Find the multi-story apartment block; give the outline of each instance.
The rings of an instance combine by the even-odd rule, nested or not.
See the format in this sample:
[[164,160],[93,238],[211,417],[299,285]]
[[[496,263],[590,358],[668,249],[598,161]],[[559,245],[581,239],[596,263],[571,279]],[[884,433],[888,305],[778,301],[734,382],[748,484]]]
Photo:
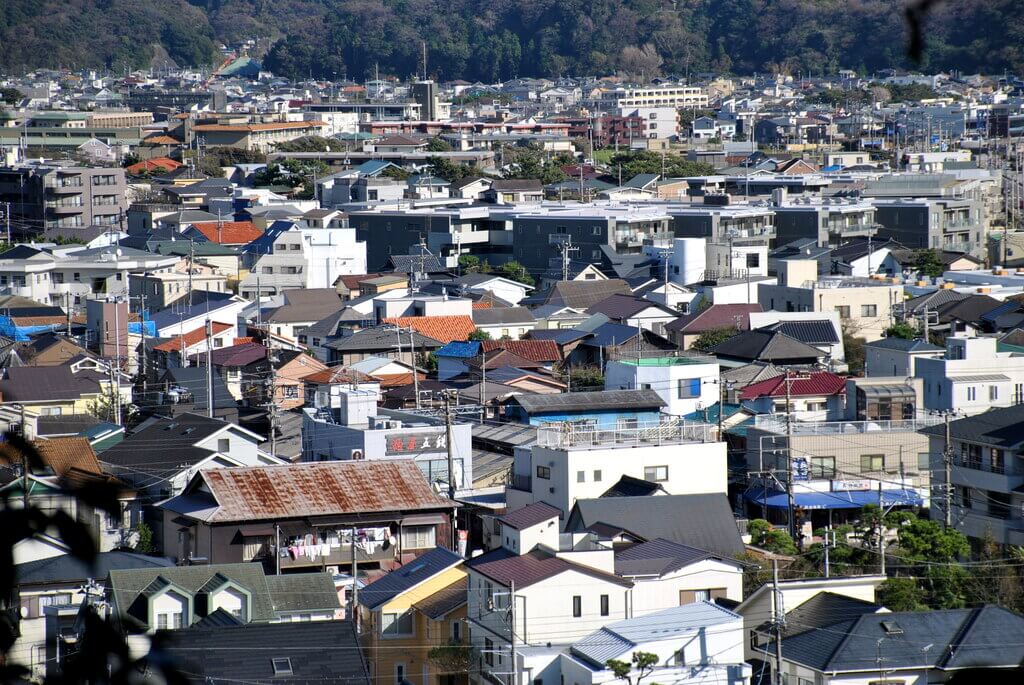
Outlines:
[[778,285],[760,284],[757,289],[760,305],[766,310],[816,312],[838,312],[845,327],[870,341],[881,338],[884,330],[889,324],[893,305],[902,301],[902,286],[881,280],[840,276],[818,277],[818,261],[812,259],[787,259],[778,261]]
[[707,424],[675,421],[647,424],[634,420],[621,422],[622,427],[613,430],[554,423],[539,427],[537,442],[531,447],[516,449],[512,470],[511,482],[506,491],[507,508],[511,510],[536,502],[547,502],[567,515],[577,500],[600,497],[625,477],[648,481],[656,484],[669,494],[725,493],[727,475],[725,442],[713,442],[713,428]]
[[47,229],[82,229],[97,226],[122,227],[127,206],[125,198],[126,183],[124,170],[119,168],[95,168],[64,166],[39,166],[0,168],[0,206],[9,202],[14,233],[25,235],[40,233]]
[[630,87],[621,87],[601,93],[598,105],[606,108],[615,107],[620,109],[654,107],[689,108],[708,108],[709,99],[706,89],[698,86],[672,85],[662,86]]
[[874,235],[879,227],[875,220],[875,206],[871,203],[850,199],[825,200],[817,203],[787,203],[774,207],[776,244],[783,245],[799,239],[814,238],[819,246],[838,246],[851,239]]
[[947,337],[945,354],[941,356],[916,358],[914,370],[915,376],[924,380],[924,405],[926,409],[936,411],[951,411],[971,415],[984,412],[994,407],[1005,407],[1024,403],[1024,358],[1009,352],[999,352],[995,337]]
[[512,220],[512,257],[534,272],[543,273],[560,257],[563,243],[570,243],[575,249],[571,254],[574,259],[583,262],[600,262],[608,248],[618,253],[640,253],[645,245],[669,246],[673,237],[671,216],[661,208],[611,204],[601,205],[538,207],[517,213]]
[[937,249],[954,252],[963,252],[985,254],[987,231],[981,199],[951,199],[916,198],[907,200],[875,200],[875,216],[880,226],[877,233],[880,238],[890,238],[909,248],[926,249]]
[[285,222],[279,222],[271,226],[262,236],[247,247],[242,264],[249,269],[240,284],[240,292],[247,298],[256,298],[258,283],[261,295],[276,294],[287,289],[306,289],[331,288],[338,276],[366,273],[366,244],[356,239],[356,230],[352,228],[307,228]]
[[[760,415],[747,433],[747,472],[754,474],[747,498],[751,515],[768,516],[770,520],[785,521],[788,504],[787,495],[775,485],[775,480],[784,483],[792,476],[795,506],[806,511],[805,523],[809,520],[814,528],[826,524],[829,511],[857,515],[865,504],[908,506],[927,506],[930,494],[929,441],[917,431],[941,423],[941,418],[925,415],[903,420],[809,421],[787,421],[783,415]],[[765,475],[774,472],[775,479]]]
[[[930,513],[933,519],[946,520],[966,535],[977,540],[991,538],[998,544],[1018,546],[1024,544],[1024,432],[1024,405],[1018,405],[989,411],[981,415],[951,421],[948,428],[951,443],[950,488],[946,488],[946,426],[938,424],[923,431],[929,441],[934,489]],[[947,507],[947,492],[950,500]]]

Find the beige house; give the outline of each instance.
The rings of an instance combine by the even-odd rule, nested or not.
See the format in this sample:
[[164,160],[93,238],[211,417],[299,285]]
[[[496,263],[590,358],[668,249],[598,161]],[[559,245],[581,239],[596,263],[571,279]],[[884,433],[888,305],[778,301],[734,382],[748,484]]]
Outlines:
[[869,341],[878,340],[890,324],[893,305],[903,301],[903,286],[884,279],[836,276],[818,277],[818,261],[807,259],[786,259],[778,262],[778,285],[758,284],[758,301],[765,311],[808,312],[839,312],[844,329]]

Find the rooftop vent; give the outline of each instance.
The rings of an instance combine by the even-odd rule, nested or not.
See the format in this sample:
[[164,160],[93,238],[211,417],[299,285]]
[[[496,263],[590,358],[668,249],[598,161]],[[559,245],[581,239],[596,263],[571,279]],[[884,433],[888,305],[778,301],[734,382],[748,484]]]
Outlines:
[[881,625],[883,629],[886,634],[891,636],[898,635],[903,635],[904,633],[903,629],[894,621],[882,621]]
[[275,676],[286,675],[292,675],[293,673],[291,662],[289,657],[285,657],[281,658],[272,658],[272,662],[273,672]]

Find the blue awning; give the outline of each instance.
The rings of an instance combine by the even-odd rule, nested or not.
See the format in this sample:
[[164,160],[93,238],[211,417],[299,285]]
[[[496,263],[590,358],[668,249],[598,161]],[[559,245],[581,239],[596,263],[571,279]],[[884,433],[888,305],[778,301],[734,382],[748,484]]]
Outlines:
[[[922,498],[915,490],[901,489],[881,490],[881,502],[878,490],[827,492],[798,492],[794,494],[795,505],[806,510],[847,509],[858,509],[870,504],[879,505],[883,507],[896,506],[920,506],[923,502]],[[781,509],[789,508],[786,492],[756,488],[745,493],[746,499],[758,505]]]

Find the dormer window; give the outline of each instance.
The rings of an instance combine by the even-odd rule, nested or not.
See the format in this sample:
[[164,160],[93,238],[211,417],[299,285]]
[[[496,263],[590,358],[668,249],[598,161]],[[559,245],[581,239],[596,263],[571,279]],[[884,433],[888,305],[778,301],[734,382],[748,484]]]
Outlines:
[[174,591],[168,591],[154,599],[153,608],[156,619],[155,625],[158,630],[181,629],[184,625],[184,616],[187,605],[186,598]]
[[281,658],[273,658],[272,660],[273,676],[279,676],[292,675],[293,672],[290,658],[285,657]]

